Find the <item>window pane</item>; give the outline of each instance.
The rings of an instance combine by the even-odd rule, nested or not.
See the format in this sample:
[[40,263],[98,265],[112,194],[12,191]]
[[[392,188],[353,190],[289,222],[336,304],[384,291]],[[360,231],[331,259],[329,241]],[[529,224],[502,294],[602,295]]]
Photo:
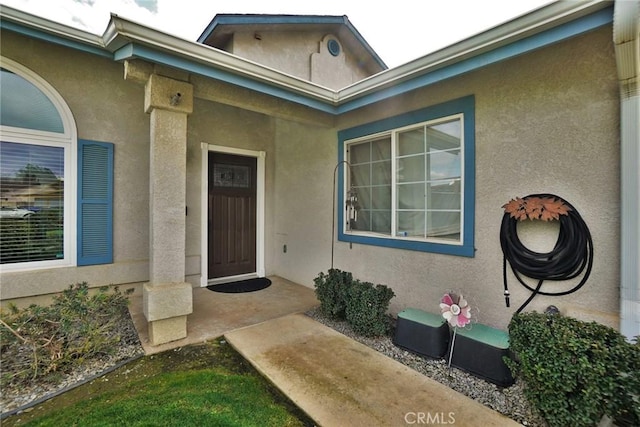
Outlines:
[[460,212],[427,212],[427,237],[436,237],[455,241],[459,241],[460,237],[460,226],[461,216]]
[[402,211],[397,213],[398,228],[398,234],[402,236],[417,237],[424,237],[425,233],[425,211]]
[[456,178],[460,178],[461,174],[461,162],[460,149],[449,151],[441,151],[431,152],[428,154],[427,161],[429,165],[429,180],[438,180]]
[[372,142],[371,157],[372,160],[391,160],[391,141],[389,137],[386,138],[375,141]]
[[397,178],[398,182],[423,182],[425,179],[425,155],[418,155],[416,156],[406,157],[398,159],[397,164]]
[[60,133],[64,133],[64,127],[60,116],[56,108],[46,95],[30,82],[23,78],[5,69],[0,69],[0,124],[8,126]]
[[368,143],[356,144],[349,146],[350,161],[349,161],[351,165],[362,163],[369,163],[371,160],[371,144],[367,142]]
[[429,126],[427,130],[427,144],[430,149],[445,150],[457,148],[461,148],[461,121],[457,118],[456,120]]
[[351,230],[376,232],[383,234],[389,234],[391,230],[391,214],[389,210],[376,210],[362,209],[358,211],[358,216],[356,221],[351,221]]
[[432,183],[427,185],[427,205],[430,209],[459,210],[461,209],[460,179],[439,183]]
[[398,135],[398,156],[404,156],[413,154],[424,153],[425,149],[424,134],[424,129],[422,126],[421,128],[409,131],[403,132]]
[[383,138],[363,143],[355,144],[349,147],[349,159],[351,174],[350,188],[356,192],[358,199],[358,221],[350,221],[351,230],[370,231],[384,233],[390,233],[391,225],[391,154],[390,137]]
[[372,185],[382,185],[391,183],[391,163],[387,161],[385,162],[380,162],[372,163],[371,167],[372,175]]
[[391,230],[391,215],[390,211],[373,211],[371,217],[372,224],[371,227],[371,231],[380,233],[389,234]]
[[386,210],[390,211],[391,207],[391,185],[385,186],[377,186],[371,188],[371,208],[378,210]]
[[424,183],[418,183],[414,184],[406,184],[398,185],[397,204],[398,209],[425,209],[425,188]]
[[215,187],[240,188],[250,188],[251,182],[251,169],[247,166],[228,164],[219,164],[217,163],[213,165],[213,184]]
[[360,187],[352,189],[357,193],[358,203],[362,209],[371,209],[373,204],[372,200],[371,189],[370,187]]
[[358,211],[357,221],[350,221],[350,225],[352,230],[367,231],[371,231],[371,210],[363,209]]
[[64,178],[64,148],[13,143],[0,142],[0,204],[0,260],[1,264],[34,261],[51,260],[63,258]]
[[355,187],[367,186],[371,186],[371,175],[370,171],[371,165],[369,163],[353,166],[350,168],[351,172],[351,185]]

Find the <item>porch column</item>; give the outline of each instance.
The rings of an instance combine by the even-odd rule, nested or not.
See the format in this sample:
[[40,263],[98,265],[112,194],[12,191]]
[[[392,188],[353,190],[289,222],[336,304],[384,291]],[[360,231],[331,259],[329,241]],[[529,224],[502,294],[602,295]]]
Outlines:
[[186,176],[187,117],[193,110],[193,88],[191,84],[151,73],[145,87],[145,111],[150,114],[150,276],[150,282],[143,286],[143,311],[148,322],[149,338],[153,346],[187,337],[187,315],[192,312],[192,286],[185,282]]

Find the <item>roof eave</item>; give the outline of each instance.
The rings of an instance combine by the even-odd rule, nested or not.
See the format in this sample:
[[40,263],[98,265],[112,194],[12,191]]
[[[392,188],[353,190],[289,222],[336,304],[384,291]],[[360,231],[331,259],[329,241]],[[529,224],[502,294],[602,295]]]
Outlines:
[[238,75],[257,80],[295,92],[318,100],[332,104],[336,101],[336,92],[332,90],[281,72],[212,47],[189,41],[161,32],[112,14],[111,19],[103,37],[105,48],[114,53],[114,58],[118,60],[129,59],[122,49],[131,44],[148,47],[161,52],[170,54],[191,61]]
[[567,1],[559,1],[492,28],[442,49],[395,68],[384,71],[340,90],[339,95],[339,102],[343,104],[364,96],[380,89],[392,86],[411,79],[460,62],[472,57],[478,56],[507,45],[601,10],[613,5],[613,1],[592,0],[579,2]]
[[[556,2],[450,46],[401,66],[382,72],[338,91],[329,89],[202,44],[185,40],[113,15],[103,35],[98,36],[3,6],[0,10],[3,19],[40,33],[52,34],[57,38],[90,48],[96,53],[109,56],[116,60],[135,58],[141,53],[152,53],[147,59],[160,61],[165,64],[217,78],[228,79],[232,76],[233,83],[306,105],[322,111],[339,114],[436,82],[431,77],[445,70],[463,68],[472,62],[471,69],[476,69],[487,65],[483,58],[524,39],[539,37],[549,31],[582,18],[587,19],[613,4],[611,1],[591,0],[579,2]],[[561,33],[548,43],[555,42],[569,36]],[[601,25],[601,20],[591,25]],[[510,53],[505,58],[519,53]]]

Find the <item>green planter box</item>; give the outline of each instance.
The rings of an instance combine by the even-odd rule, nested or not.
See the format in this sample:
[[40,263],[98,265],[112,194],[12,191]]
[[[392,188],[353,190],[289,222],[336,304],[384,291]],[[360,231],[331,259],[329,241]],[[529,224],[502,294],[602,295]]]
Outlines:
[[497,385],[505,387],[512,385],[514,380],[509,369],[504,362],[503,357],[512,357],[509,347],[509,337],[507,332],[481,324],[474,324],[468,329],[458,329],[456,335],[451,363],[451,365],[485,379]]
[[449,328],[442,316],[438,314],[429,313],[418,309],[408,308],[398,314],[396,328],[393,341],[395,345],[416,353],[433,358],[441,358],[446,354],[449,338]]

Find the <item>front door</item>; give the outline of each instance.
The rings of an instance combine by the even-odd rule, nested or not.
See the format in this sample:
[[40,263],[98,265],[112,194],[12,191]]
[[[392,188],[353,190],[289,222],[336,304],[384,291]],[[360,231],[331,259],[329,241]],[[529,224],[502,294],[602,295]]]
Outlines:
[[256,272],[256,207],[257,195],[256,158],[213,152],[209,152],[208,192],[208,278],[212,279],[245,274]]

